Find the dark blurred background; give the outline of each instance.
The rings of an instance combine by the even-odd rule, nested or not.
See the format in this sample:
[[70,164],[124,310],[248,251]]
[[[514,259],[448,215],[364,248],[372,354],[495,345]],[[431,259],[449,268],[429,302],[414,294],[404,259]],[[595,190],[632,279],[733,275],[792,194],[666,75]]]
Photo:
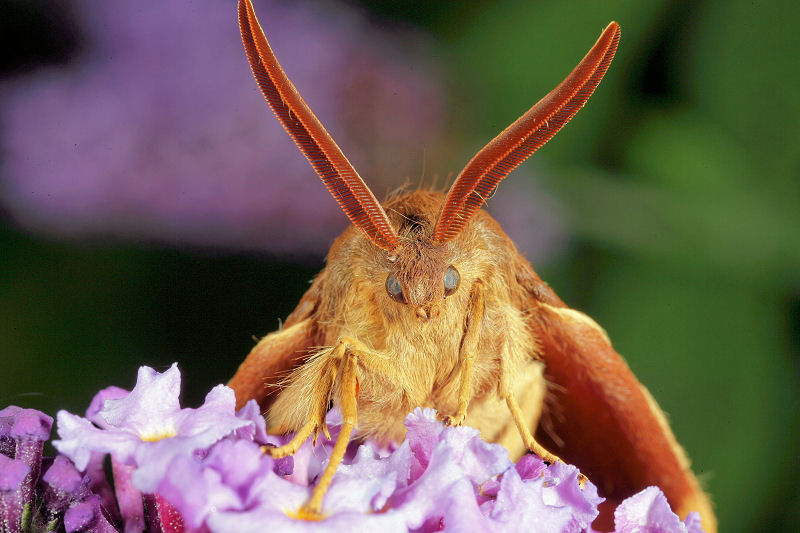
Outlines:
[[[403,183],[445,186],[472,154],[560,81],[582,57],[610,19],[621,23],[623,35],[617,58],[589,104],[569,126],[505,182],[488,205],[541,274],[569,304],[595,317],[660,403],[715,500],[722,531],[800,531],[798,359],[800,343],[800,98],[798,11],[793,3],[732,1],[472,2],[255,2],[258,16],[288,74],[379,197]],[[82,413],[96,390],[109,384],[132,387],[139,364],[162,369],[177,360],[184,375],[184,405],[198,405],[211,386],[227,380],[258,337],[278,327],[322,265],[326,247],[347,221],[267,109],[251,77],[239,42],[234,1],[117,3],[84,1],[6,0],[0,4],[0,355],[0,403]]]

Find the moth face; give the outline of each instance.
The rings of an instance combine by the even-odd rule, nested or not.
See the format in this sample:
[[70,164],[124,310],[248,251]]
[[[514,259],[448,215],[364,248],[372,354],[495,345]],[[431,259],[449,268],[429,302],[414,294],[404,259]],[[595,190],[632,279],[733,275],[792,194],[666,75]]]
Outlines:
[[[436,286],[438,276],[434,274],[431,279],[413,279],[409,273],[392,273],[387,276],[385,286],[387,292],[392,299],[399,303],[423,306],[434,301],[451,295],[457,290],[460,284],[460,275],[455,266],[451,265],[441,274],[440,291]],[[400,280],[401,278],[408,280],[404,285]]]
[[460,284],[460,275],[457,268],[448,261],[443,247],[424,242],[409,242],[399,250],[385,279],[385,289],[390,298],[398,305],[407,306],[420,320],[425,321],[436,316],[443,300],[458,291]]
[[387,212],[400,240],[399,246],[388,254],[388,267],[382,280],[387,294],[393,301],[390,305],[400,306],[413,313],[423,322],[438,315],[443,300],[459,291],[461,276],[452,256],[452,245],[435,243],[433,239],[434,228],[445,195],[429,191],[416,191],[395,198],[386,205]]

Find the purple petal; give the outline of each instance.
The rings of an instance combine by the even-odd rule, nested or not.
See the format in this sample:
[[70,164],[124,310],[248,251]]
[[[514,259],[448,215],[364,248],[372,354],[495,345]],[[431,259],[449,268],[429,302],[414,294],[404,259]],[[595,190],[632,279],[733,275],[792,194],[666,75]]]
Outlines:
[[263,454],[255,443],[245,440],[225,439],[213,446],[203,460],[186,456],[178,456],[170,464],[166,475],[158,487],[158,492],[179,511],[190,529],[196,529],[221,513],[242,513],[257,508],[267,508],[285,515],[284,511],[299,508],[309,497],[310,491],[308,487],[302,487],[285,480],[274,474],[274,460]]
[[163,438],[166,432],[175,429],[170,427],[169,423],[180,410],[179,400],[180,386],[180,374],[176,362],[166,372],[160,373],[149,367],[141,367],[138,372],[136,385],[129,395],[119,399],[106,401],[99,415],[110,427],[123,428],[133,432],[143,439]]
[[64,456],[56,456],[52,464],[47,470],[42,477],[42,481],[57,491],[69,493],[74,492],[81,484],[83,477],[70,460]]
[[5,435],[9,432],[12,425],[13,425],[13,421],[16,416],[23,409],[17,406],[11,405],[0,410],[0,436]]
[[502,446],[487,443],[480,438],[477,430],[466,426],[458,427],[445,427],[437,418],[435,410],[417,408],[406,417],[405,424],[408,430],[406,437],[413,454],[410,480],[414,480],[426,469],[434,451],[441,443],[451,451],[453,460],[457,462],[472,481],[479,484],[513,466],[508,453]]
[[687,533],[704,533],[701,523],[701,515],[697,512],[693,511],[688,513],[687,517],[684,521]]
[[30,470],[20,488],[23,501],[32,501],[36,484],[39,478],[44,443],[49,437],[53,421],[52,417],[33,409],[23,409],[13,406],[0,411],[0,419],[3,420],[1,430],[6,442],[0,446],[6,452],[11,451],[11,445],[13,441],[13,453],[3,454],[25,463],[29,466]]
[[1,455],[0,458],[0,491],[7,492],[12,492],[20,490],[22,484],[25,478],[30,472],[30,466],[24,462]]
[[[658,487],[649,487],[625,500],[616,509],[614,515],[615,519],[616,533],[687,533],[687,527],[671,509],[666,498]],[[699,528],[699,521],[693,515],[686,520],[696,532]]]
[[407,429],[406,441],[409,445],[413,453],[414,459],[411,466],[411,480],[415,480],[424,472],[428,465],[432,451],[439,440],[439,436],[443,429],[443,425],[436,419],[435,411],[431,409],[422,409],[418,407],[407,416],[404,422]]
[[21,461],[0,454],[0,526],[5,531],[7,527],[9,531],[21,531],[21,524],[24,507],[32,502],[25,490],[25,484],[30,474],[30,466]]
[[114,481],[114,488],[125,532],[140,531],[144,531],[145,523],[142,494],[132,485],[131,478],[134,467],[130,465],[122,464],[112,456],[112,470]]
[[411,452],[407,447],[388,458],[382,458],[368,445],[359,446],[356,456],[350,465],[341,465],[338,469],[324,502],[323,512],[339,512],[354,511],[368,513],[382,510],[390,496],[394,493],[398,486],[405,485],[408,475]]
[[11,432],[16,414],[22,410],[20,407],[14,406],[10,406],[0,410],[0,454],[13,458],[15,454],[16,446],[15,440],[11,436]]
[[182,409],[175,417],[178,436],[193,436],[197,441],[200,448],[209,446],[221,438],[242,428],[254,426],[254,422],[236,417],[235,410],[235,396],[232,389],[223,385],[218,385],[207,394],[204,404],[197,409]]
[[101,390],[94,396],[86,413],[86,418],[96,424],[103,428],[109,427],[106,421],[99,414],[104,407],[107,400],[117,400],[126,397],[130,392],[117,386],[111,386]]
[[248,438],[260,444],[267,444],[268,435],[266,431],[266,421],[256,400],[249,400],[236,414],[237,417],[246,421],[252,422],[253,426],[246,426],[236,431],[237,438]]
[[515,467],[521,479],[525,480],[538,478],[545,473],[547,466],[545,462],[537,455],[529,453],[520,458],[516,464]]
[[291,475],[294,471],[294,456],[288,456],[282,458],[276,459],[274,462],[273,472],[277,475],[282,476],[287,476]]
[[106,512],[111,520],[116,523],[121,522],[121,517],[114,491],[110,483],[105,471],[104,461],[106,456],[100,453],[92,453],[89,462],[85,471],[85,475],[89,482],[89,490],[100,498],[102,507]]
[[481,439],[477,429],[466,426],[451,428],[445,428],[441,445],[447,446],[453,452],[452,459],[460,465],[466,475],[475,485],[479,485],[492,477],[505,471],[513,466],[507,450],[500,445],[489,443]]
[[597,506],[605,499],[598,496],[596,486],[590,482],[586,482],[585,486],[581,488],[578,481],[578,470],[575,466],[566,464],[559,461],[547,467],[543,494],[545,503],[552,507],[561,507],[568,508],[581,528],[587,528],[598,515]]
[[225,486],[222,482],[220,473],[213,471],[206,472],[203,467],[191,458],[183,457],[176,457],[171,464],[168,472],[159,486],[159,494],[173,505],[179,511],[189,529],[197,529],[204,523],[208,515],[214,510],[241,510],[240,499],[235,490]]
[[307,502],[311,494],[310,488],[305,485],[299,485],[276,475],[270,470],[254,478],[252,483],[247,489],[245,500],[248,509],[259,508],[283,514],[296,511]]
[[71,503],[84,499],[89,496],[88,481],[75,467],[69,459],[59,454],[41,478],[45,488],[42,499],[48,520],[53,520],[63,513]]
[[347,512],[329,516],[321,521],[309,521],[292,518],[280,509],[257,507],[244,512],[223,512],[215,514],[209,518],[210,529],[215,533],[263,533],[267,531],[278,531],[282,533],[337,533],[349,531],[358,531],[388,533],[407,533],[408,530],[396,513],[367,514]]
[[140,490],[147,493],[154,492],[163,478],[172,459],[178,456],[192,456],[195,450],[206,448],[247,423],[232,416],[224,420],[220,419],[218,423],[205,426],[202,432],[186,436],[180,436],[162,440],[138,447],[135,456],[136,464],[139,465],[133,475],[133,483]]
[[411,479],[407,487],[398,489],[389,499],[387,506],[401,511],[406,518],[407,524],[410,529],[419,528],[432,517],[443,517],[443,511],[452,494],[469,494],[469,498],[462,502],[465,511],[472,513],[478,508],[475,496],[475,488],[466,476],[462,468],[453,458],[453,452],[441,442],[430,455],[430,460],[424,472],[415,479]]
[[272,469],[273,459],[262,453],[256,444],[246,441],[240,441],[226,440],[219,443],[212,448],[208,456],[204,461],[204,466],[220,473],[225,484],[238,490],[242,493],[242,489],[250,486],[254,478]]
[[106,518],[102,512],[99,497],[92,496],[84,501],[76,504],[69,508],[65,514],[64,521],[65,528],[67,533],[77,532],[90,533],[118,533],[118,531]]
[[95,520],[95,509],[90,501],[77,503],[65,512],[64,522],[67,533],[75,531],[83,531],[88,528],[91,523]]
[[503,531],[496,529],[494,524],[483,514],[475,499],[473,486],[462,480],[443,493],[436,496],[437,507],[425,523],[430,523],[433,517],[434,531],[461,531],[480,531],[484,532]]
[[108,389],[95,399],[103,399],[103,406],[96,415],[102,422],[104,429],[99,429],[87,420],[62,411],[58,415],[58,431],[61,439],[52,443],[60,452],[72,459],[79,471],[86,468],[92,453],[110,453],[118,462],[138,466],[132,477],[133,484],[144,493],[151,493],[155,491],[172,459],[180,454],[190,456],[242,428],[251,428],[251,433],[255,433],[255,421],[235,417],[235,397],[232,389],[221,385],[214,388],[206,397],[205,403],[197,409],[181,409],[178,400],[180,389],[180,372],[174,363],[169,370],[159,373],[148,367],[140,367],[136,385],[130,393],[118,399],[108,399],[108,395],[121,395],[121,389]]
[[[500,530],[509,531],[523,531],[532,524],[536,524],[538,531],[578,532],[587,529],[598,513],[595,504],[587,511],[580,501],[574,506],[560,500],[553,494],[560,489],[552,481],[541,478],[533,480],[523,481],[515,469],[509,469],[502,477],[496,500],[493,504],[485,504],[483,508],[491,519],[500,526]],[[577,478],[565,482],[578,487]]]
[[58,434],[62,438],[51,443],[61,453],[71,459],[78,470],[82,471],[86,469],[93,452],[104,454],[112,453],[117,460],[126,463],[133,463],[135,450],[141,442],[137,435],[124,431],[113,431],[99,429],[87,420],[62,410],[57,413]]
[[36,441],[41,442],[46,441],[49,437],[53,421],[52,417],[33,409],[20,409],[13,417],[13,424],[10,432],[10,436],[15,439]]

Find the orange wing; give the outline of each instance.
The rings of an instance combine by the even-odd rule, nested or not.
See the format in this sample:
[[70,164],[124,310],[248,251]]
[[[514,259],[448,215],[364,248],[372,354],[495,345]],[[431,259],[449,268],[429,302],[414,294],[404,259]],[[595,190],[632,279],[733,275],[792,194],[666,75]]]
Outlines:
[[716,532],[716,521],[710,502],[690,468],[687,456],[676,440],[659,406],[644,386],[639,382],[623,359],[612,347],[604,330],[589,317],[568,307],[531,271],[517,276],[534,299],[530,323],[541,343],[541,357],[545,365],[545,376],[549,383],[545,414],[537,430],[536,440],[567,462],[578,466],[598,488],[601,496],[607,499],[600,507],[601,514],[592,526],[601,530],[613,530],[613,511],[621,500],[649,486],[656,485],[662,489],[674,510],[684,519],[689,510],[700,512],[706,533]]
[[320,333],[315,316],[320,300],[321,289],[325,276],[325,270],[316,278],[295,309],[289,316],[281,329],[265,336],[250,352],[228,384],[235,392],[237,409],[241,408],[249,399],[255,399],[261,407],[262,413],[266,411],[279,391],[278,383],[306,360],[310,350],[321,344],[318,339]]

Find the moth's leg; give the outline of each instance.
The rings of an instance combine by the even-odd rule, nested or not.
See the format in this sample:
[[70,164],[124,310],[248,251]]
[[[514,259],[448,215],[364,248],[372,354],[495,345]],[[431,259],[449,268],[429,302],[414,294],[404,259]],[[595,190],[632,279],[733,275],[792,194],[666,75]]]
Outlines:
[[295,435],[290,442],[279,447],[265,446],[261,446],[261,451],[276,459],[282,458],[296,453],[299,448],[317,428],[317,420],[312,419],[307,422]]
[[357,376],[357,356],[354,350],[348,348],[345,342],[340,342],[343,349],[347,348],[341,369],[341,398],[340,405],[343,419],[341,429],[328,463],[312,493],[311,499],[298,512],[299,518],[316,519],[320,517],[323,498],[332,480],[334,474],[342,460],[351,436],[357,424],[357,391],[358,387]]
[[[563,462],[561,458],[552,453],[537,442],[529,430],[521,409],[514,396],[512,391],[508,390],[505,393],[505,399],[510,412],[525,445],[527,449],[531,451],[548,463]],[[582,487],[588,479],[585,475],[579,473],[579,482]]]
[[384,353],[374,351],[357,339],[350,337],[342,337],[339,342],[346,346],[348,351],[354,353],[363,365],[369,368],[370,373],[380,376],[390,382],[393,381],[395,358]]
[[465,333],[460,346],[459,355],[460,374],[459,393],[457,411],[455,415],[440,415],[441,420],[448,425],[457,426],[463,424],[466,417],[467,409],[470,397],[470,386],[474,357],[478,342],[478,335],[484,312],[483,284],[478,280],[473,286],[470,298],[470,307],[467,315]]
[[325,421],[330,395],[337,372],[336,363],[342,360],[346,346],[341,343],[336,346],[322,372],[321,378],[316,385],[322,390],[326,391],[323,397],[325,401],[319,401],[313,406],[314,410],[307,421],[297,432],[290,442],[280,447],[265,446],[261,448],[264,453],[268,453],[272,458],[280,458],[293,455],[313,432],[315,442],[319,432],[322,431],[329,440],[330,436]]

